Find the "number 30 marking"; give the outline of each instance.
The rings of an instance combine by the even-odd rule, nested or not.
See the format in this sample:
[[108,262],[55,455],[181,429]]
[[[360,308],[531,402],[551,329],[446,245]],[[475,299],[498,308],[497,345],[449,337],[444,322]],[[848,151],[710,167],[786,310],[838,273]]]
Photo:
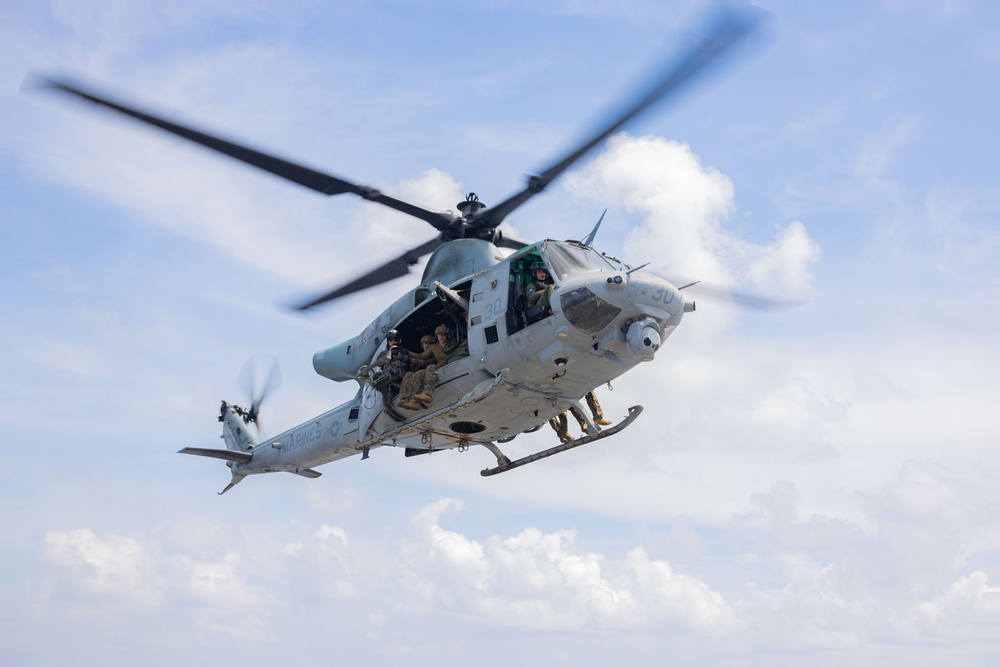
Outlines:
[[485,312],[485,320],[488,321],[500,315],[501,311],[501,299],[497,298],[492,302],[486,305]]

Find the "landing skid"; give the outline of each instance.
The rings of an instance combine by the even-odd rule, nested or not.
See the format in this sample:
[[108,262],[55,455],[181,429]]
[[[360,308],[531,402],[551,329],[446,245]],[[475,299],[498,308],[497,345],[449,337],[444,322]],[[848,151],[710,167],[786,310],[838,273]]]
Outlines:
[[643,410],[643,406],[638,405],[629,408],[629,413],[623,421],[609,428],[602,430],[595,434],[584,436],[564,444],[559,445],[516,460],[512,462],[492,443],[482,443],[498,458],[498,467],[481,470],[481,476],[490,476],[505,472],[591,442],[596,441],[614,435],[623,430],[633,422]]

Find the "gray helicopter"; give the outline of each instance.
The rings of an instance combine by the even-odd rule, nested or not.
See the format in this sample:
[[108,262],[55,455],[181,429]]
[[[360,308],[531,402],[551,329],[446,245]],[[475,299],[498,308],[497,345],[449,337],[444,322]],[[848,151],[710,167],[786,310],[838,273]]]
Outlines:
[[[248,426],[257,422],[265,391],[254,397],[248,410],[223,401],[219,416],[226,449],[183,448],[182,453],[226,460],[233,478],[221,495],[252,473],[288,472],[311,478],[319,477],[318,466],[386,446],[403,447],[407,456],[480,445],[496,455],[496,466],[481,471],[484,476],[498,474],[620,432],[638,417],[643,407],[633,406],[623,421],[603,429],[587,416],[579,401],[592,390],[653,359],[661,345],[695,306],[672,282],[602,253],[592,246],[601,221],[584,240],[545,240],[530,244],[504,236],[499,227],[506,218],[614,132],[718,62],[760,22],[760,12],[728,10],[720,15],[701,41],[670,64],[627,111],[540,174],[531,176],[523,190],[489,208],[471,192],[458,206],[460,214],[428,210],[361,185],[185,127],[60,79],[42,78],[41,86],[124,114],[327,195],[350,193],[426,221],[439,235],[349,283],[299,306],[303,311],[402,276],[424,256],[430,254],[419,284],[399,298],[355,337],[313,355],[315,372],[336,382],[358,382],[358,392],[350,401],[269,439],[258,441]],[[513,461],[498,447],[521,433],[535,431],[555,416],[573,409],[587,421],[584,436]],[[432,331],[442,332],[436,357],[425,341]],[[424,343],[428,354],[413,353]],[[421,390],[412,392],[412,384],[421,381]]]

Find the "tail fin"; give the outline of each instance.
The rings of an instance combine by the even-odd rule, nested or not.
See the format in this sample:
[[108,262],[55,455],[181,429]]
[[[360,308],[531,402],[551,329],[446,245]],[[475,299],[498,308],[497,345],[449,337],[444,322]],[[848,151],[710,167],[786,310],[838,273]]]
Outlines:
[[240,452],[247,452],[256,447],[257,441],[244,420],[237,411],[240,408],[224,403],[220,416],[220,420],[223,424],[223,432],[222,437],[228,450]]

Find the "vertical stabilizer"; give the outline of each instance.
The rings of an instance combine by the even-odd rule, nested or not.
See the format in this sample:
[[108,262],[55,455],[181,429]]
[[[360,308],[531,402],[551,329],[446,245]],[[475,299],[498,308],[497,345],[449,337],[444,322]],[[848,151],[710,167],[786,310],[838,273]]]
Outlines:
[[222,437],[228,450],[247,452],[253,449],[257,444],[256,438],[252,435],[248,426],[232,406],[226,406],[222,413],[223,431]]

